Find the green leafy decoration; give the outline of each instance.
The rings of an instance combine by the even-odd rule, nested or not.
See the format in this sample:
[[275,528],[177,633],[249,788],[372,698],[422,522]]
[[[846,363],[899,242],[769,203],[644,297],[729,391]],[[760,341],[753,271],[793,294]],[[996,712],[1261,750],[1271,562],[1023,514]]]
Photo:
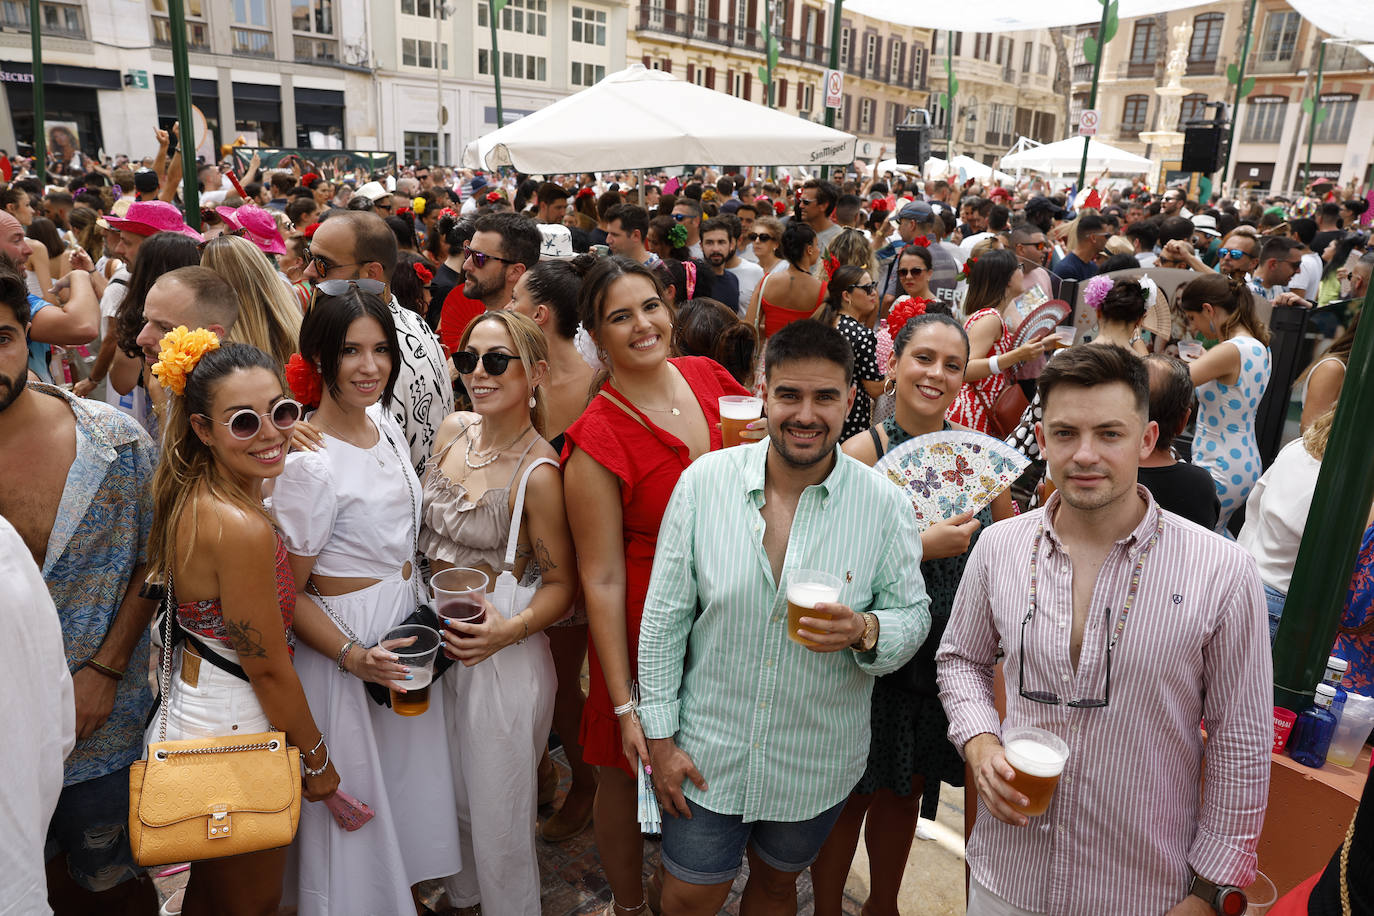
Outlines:
[[1300,110],[1305,114],[1311,115],[1314,107],[1314,100],[1310,98],[1304,98],[1300,104]]
[[758,76],[762,84],[766,87],[769,83],[767,69],[763,66],[758,67]]
[[1085,38],[1083,48],[1084,59],[1089,63],[1097,63],[1098,51],[1099,46],[1097,40],[1090,36]]
[[1246,77],[1239,87],[1239,94],[1241,98],[1248,96],[1253,89],[1256,81],[1254,76]]
[[1118,6],[1117,0],[1113,0],[1108,7],[1106,19],[1101,41],[1104,45],[1116,35],[1119,27]]
[[508,0],[490,0],[490,9],[493,14],[499,13],[508,4]]
[[776,68],[780,50],[780,44],[775,36],[769,34],[767,44],[767,52],[768,64],[770,68]]
[[1330,107],[1324,107],[1317,110],[1314,117],[1314,124],[1319,126],[1326,120],[1330,112]]
[[1233,85],[1239,82],[1240,76],[1239,67],[1233,62],[1227,65],[1226,74],[1227,83]]

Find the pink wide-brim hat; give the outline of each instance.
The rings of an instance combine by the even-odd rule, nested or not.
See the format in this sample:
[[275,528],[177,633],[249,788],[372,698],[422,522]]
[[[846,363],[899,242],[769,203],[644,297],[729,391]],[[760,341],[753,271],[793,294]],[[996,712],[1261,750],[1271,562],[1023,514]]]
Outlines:
[[179,209],[171,203],[163,201],[150,201],[146,202],[136,202],[130,205],[124,217],[107,216],[106,221],[112,229],[131,231],[140,235],[148,236],[164,231],[180,233],[200,242],[204,242],[204,237],[198,232],[187,225]]
[[260,207],[246,204],[236,208],[225,206],[217,207],[216,211],[234,231],[241,231],[244,237],[268,254],[282,255],[286,253],[286,247],[274,218]]

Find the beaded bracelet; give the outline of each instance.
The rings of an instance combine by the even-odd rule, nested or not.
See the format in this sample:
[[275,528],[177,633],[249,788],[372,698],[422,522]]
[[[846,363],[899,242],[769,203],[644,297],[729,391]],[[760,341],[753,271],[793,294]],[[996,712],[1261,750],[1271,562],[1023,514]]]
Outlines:
[[325,735],[322,731],[316,745],[306,754],[313,755],[318,752],[321,746],[324,745],[325,739]]
[[311,769],[302,758],[301,763],[304,774],[309,777],[316,777],[321,775],[325,772],[329,765],[329,749],[327,745],[324,746],[325,757],[324,761],[318,769]]
[[636,708],[636,704],[633,699],[625,704],[613,708],[613,712],[618,718],[634,712]]

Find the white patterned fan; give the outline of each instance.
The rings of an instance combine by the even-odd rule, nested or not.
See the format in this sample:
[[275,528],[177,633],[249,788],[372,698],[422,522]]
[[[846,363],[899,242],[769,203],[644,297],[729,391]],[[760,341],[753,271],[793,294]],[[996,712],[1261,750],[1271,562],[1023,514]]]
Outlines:
[[891,449],[873,467],[903,489],[911,500],[921,529],[969,511],[979,512],[1011,485],[1029,465],[1029,459],[1001,440],[970,430],[948,430],[919,436]]

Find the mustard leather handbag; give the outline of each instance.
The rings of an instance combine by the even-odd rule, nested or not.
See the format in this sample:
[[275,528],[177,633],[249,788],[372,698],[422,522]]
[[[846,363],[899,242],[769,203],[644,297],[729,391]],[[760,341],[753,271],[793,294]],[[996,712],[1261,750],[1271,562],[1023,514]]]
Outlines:
[[171,682],[173,588],[168,574],[166,590],[166,633],[161,674],[159,741],[149,743],[146,758],[130,765],[129,837],[134,859],[141,866],[199,861],[282,847],[292,843],[299,821],[302,789],[299,748],[288,745],[285,733],[277,731],[202,739],[166,741],[166,731]]

